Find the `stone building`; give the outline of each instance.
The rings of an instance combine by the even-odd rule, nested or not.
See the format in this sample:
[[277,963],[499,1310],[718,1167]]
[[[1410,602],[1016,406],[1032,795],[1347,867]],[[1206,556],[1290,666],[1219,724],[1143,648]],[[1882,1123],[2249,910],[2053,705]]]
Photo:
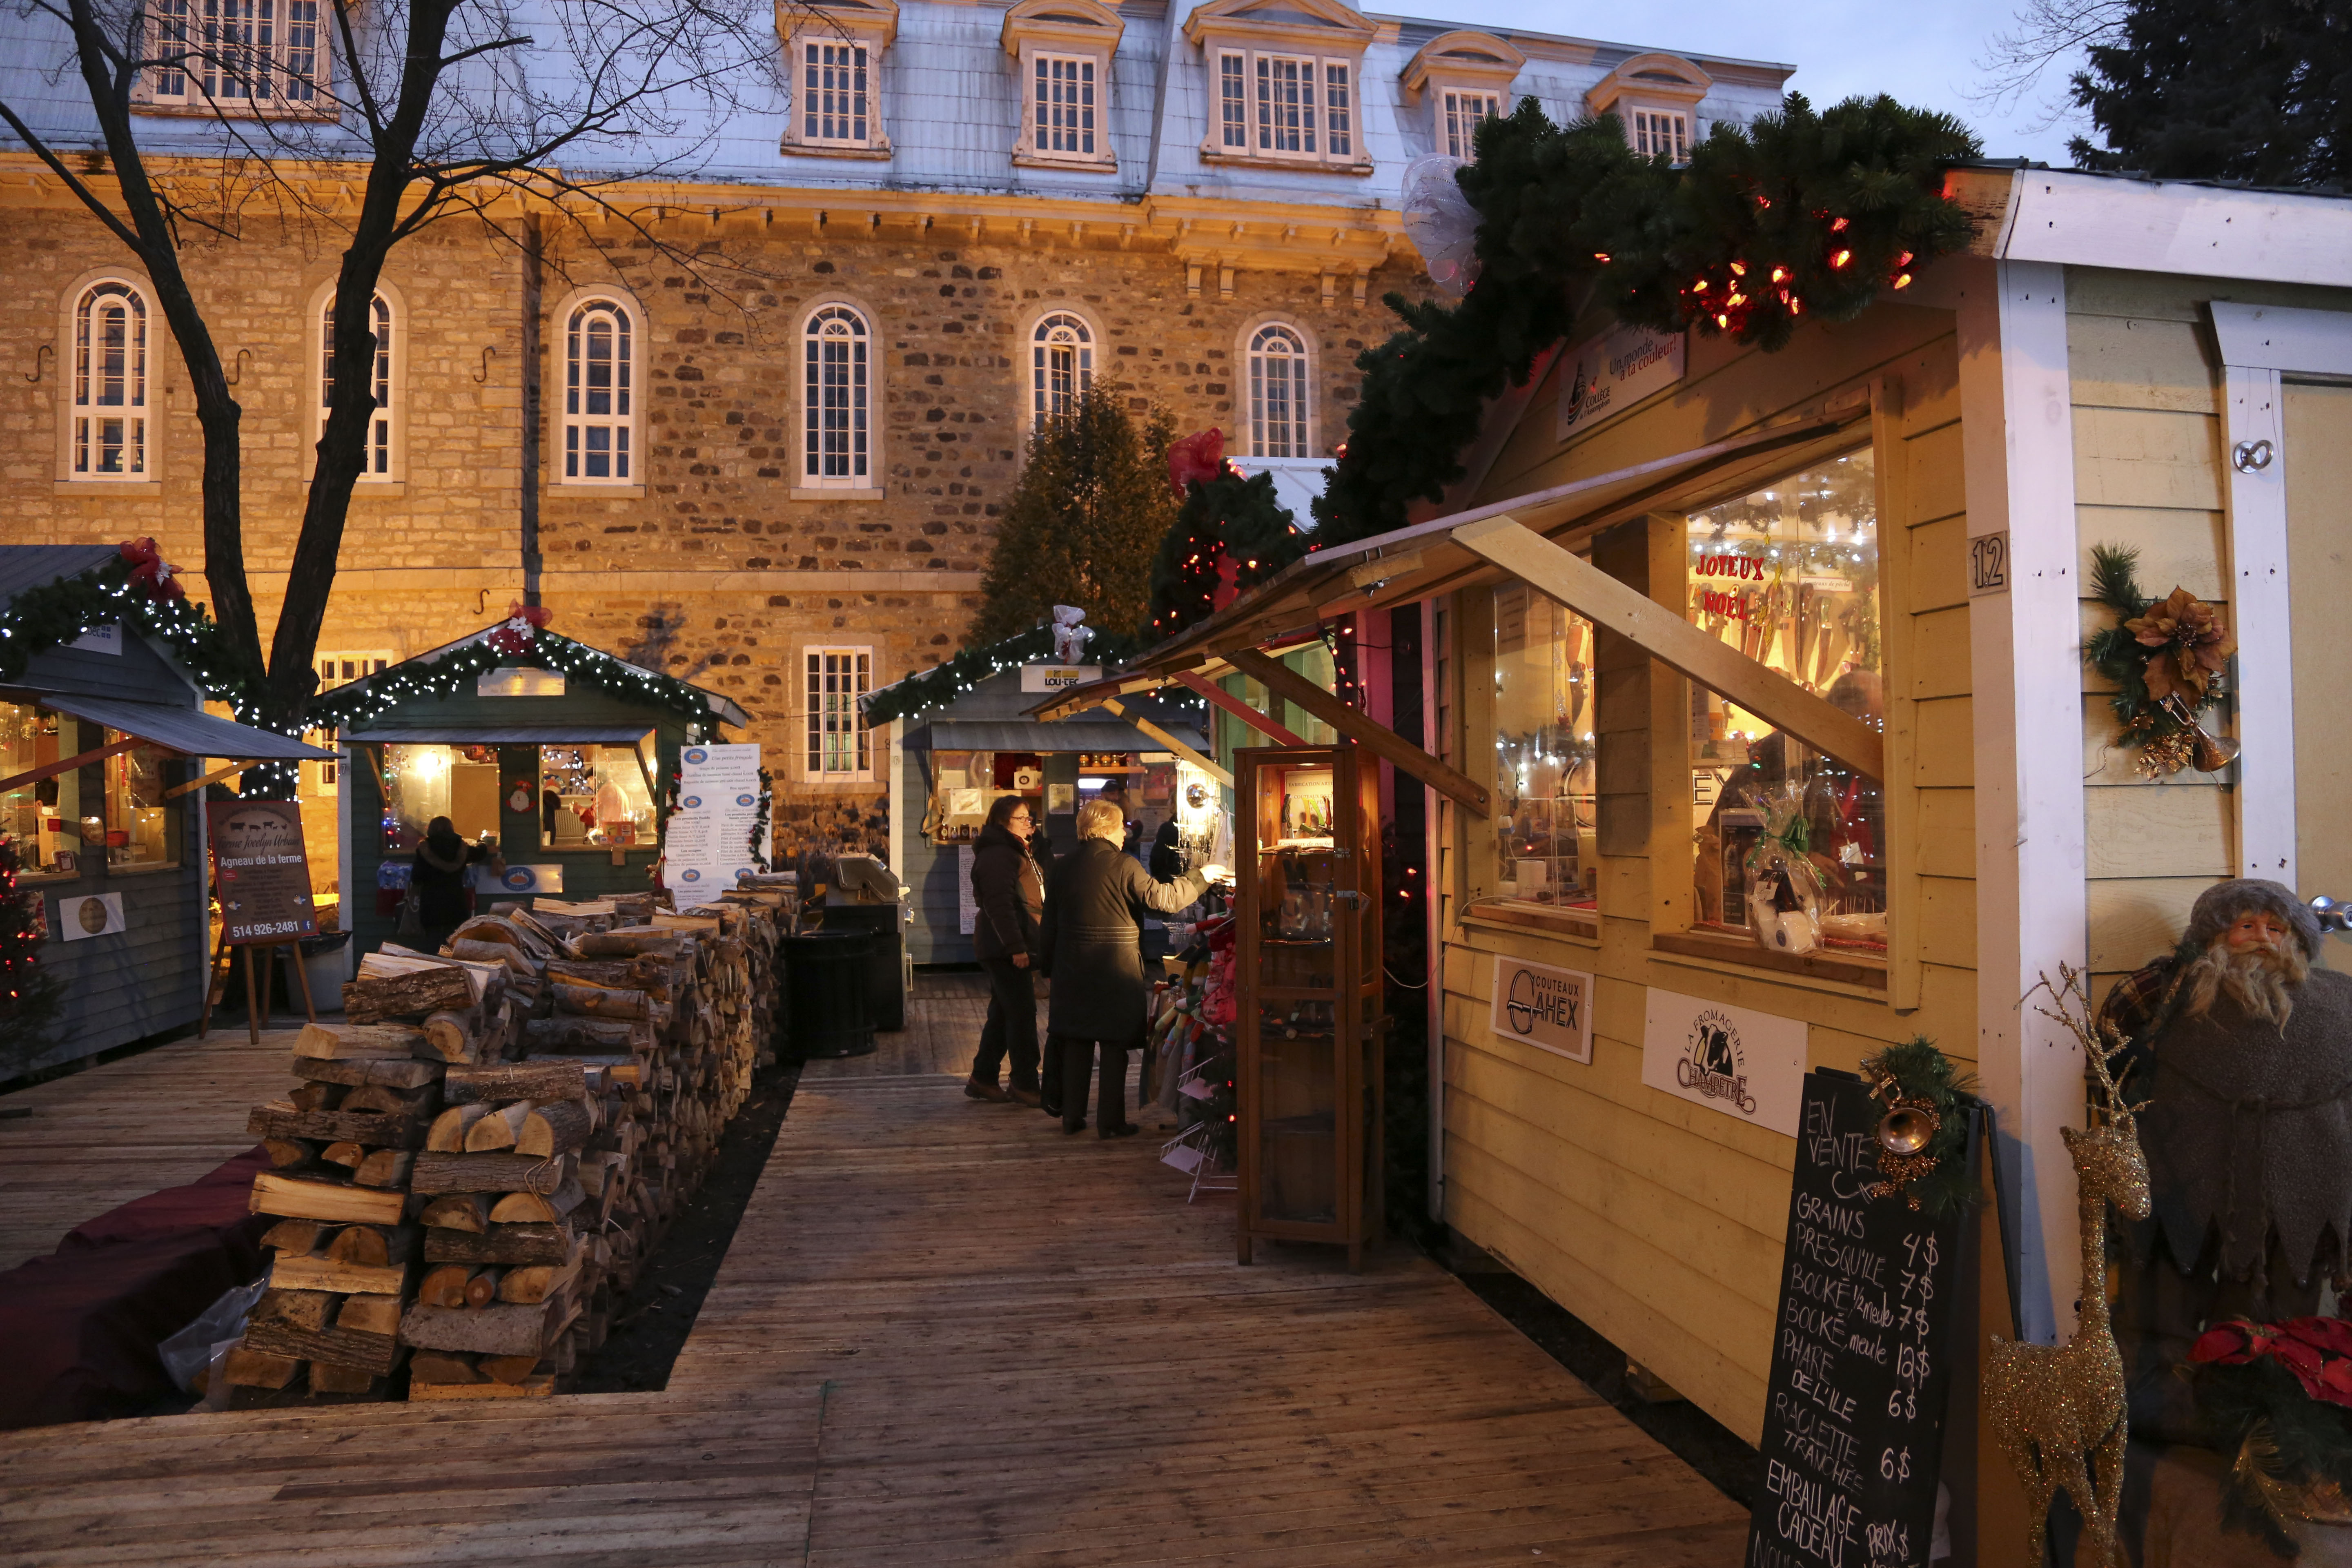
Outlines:
[[[473,632],[533,587],[564,633],[726,692],[750,711],[778,767],[781,836],[859,837],[881,809],[877,752],[844,698],[932,664],[959,647],[1028,430],[1038,413],[1095,377],[1171,411],[1181,430],[1220,425],[1244,467],[1271,468],[1302,518],[1356,393],[1355,353],[1392,329],[1380,295],[1430,286],[1400,215],[1411,160],[1464,152],[1476,121],[1533,96],[1557,119],[1614,110],[1640,147],[1678,155],[1717,118],[1742,121],[1775,105],[1789,68],[1360,14],[1336,0],[1210,0],[1204,4],[831,0],[779,10],[780,77],[768,111],[714,127],[697,174],[607,191],[635,218],[523,210],[443,221],[395,252],[379,300],[381,418],[352,515],[319,663],[331,683]],[[0,143],[0,358],[14,371],[0,405],[0,466],[10,540],[86,543],[151,533],[200,581],[200,449],[184,372],[138,270],[30,154]],[[341,248],[329,225],[284,224],[253,206],[225,238],[191,235],[191,274],[243,406],[247,555],[267,637],[299,523],[322,394],[322,322]],[[60,37],[41,18],[12,17],[0,96],[59,147],[99,145]],[[194,80],[146,85],[140,132],[152,153],[206,145]],[[283,27],[276,67],[294,79]]]

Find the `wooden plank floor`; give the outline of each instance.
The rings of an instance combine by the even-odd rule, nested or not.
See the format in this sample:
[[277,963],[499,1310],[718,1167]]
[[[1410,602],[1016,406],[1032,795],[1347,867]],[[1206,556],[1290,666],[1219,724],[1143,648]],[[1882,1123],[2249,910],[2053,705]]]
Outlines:
[[1267,1247],[1250,1269],[1233,1264],[1230,1197],[1192,1204],[1150,1139],[1066,1138],[1037,1111],[961,1096],[979,1018],[972,976],[924,976],[911,1026],[872,1057],[810,1067],[725,1264],[665,1392],[506,1405],[366,1407],[168,1418],[0,1435],[0,1563],[466,1563],[912,1565],[1275,1564],[1733,1564],[1742,1543],[1740,1512],[1431,1264],[1396,1249],[1350,1276],[1335,1252]]

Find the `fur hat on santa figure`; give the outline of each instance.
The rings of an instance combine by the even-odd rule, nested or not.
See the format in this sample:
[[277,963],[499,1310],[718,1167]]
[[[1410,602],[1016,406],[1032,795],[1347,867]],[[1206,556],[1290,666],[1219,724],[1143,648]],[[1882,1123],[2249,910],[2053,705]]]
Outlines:
[[2316,960],[2321,949],[2323,932],[2315,912],[2281,883],[2262,879],[2233,879],[2212,885],[2196,900],[2189,920],[2184,940],[2200,950],[2210,947],[2238,919],[2248,913],[2266,913],[2282,921],[2294,931],[2307,960]]

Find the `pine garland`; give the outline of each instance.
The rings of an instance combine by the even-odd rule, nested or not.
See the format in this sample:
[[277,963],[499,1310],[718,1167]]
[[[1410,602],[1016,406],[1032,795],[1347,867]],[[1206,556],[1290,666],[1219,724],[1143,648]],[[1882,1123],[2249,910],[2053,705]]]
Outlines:
[[116,624],[164,643],[210,698],[227,701],[243,722],[260,710],[264,684],[261,676],[235,655],[222,628],[209,617],[204,605],[180,597],[157,598],[152,589],[132,580],[136,567],[127,551],[97,567],[19,592],[0,613],[0,684],[21,679],[34,658],[99,628]]
[[[1881,1170],[1891,1195],[1900,1194],[1931,1221],[1967,1210],[1979,1197],[1968,1160],[1969,1108],[1976,1102],[1974,1079],[1924,1036],[1888,1047],[1860,1063],[1860,1070],[1876,1096],[1891,1108],[1901,1102],[1926,1108],[1936,1118],[1936,1131],[1920,1152],[1907,1157],[1881,1153]],[[1908,1171],[1894,1167],[1895,1158],[1914,1163]]]
[[1289,511],[1279,505],[1269,472],[1244,478],[1229,466],[1214,479],[1188,482],[1186,500],[1155,554],[1150,573],[1150,618],[1143,635],[1154,642],[1171,637],[1213,612],[1221,595],[1252,588],[1307,552],[1307,545]]
[[1476,162],[1460,171],[1457,182],[1483,218],[1475,241],[1480,271],[1467,296],[1454,307],[1385,296],[1405,328],[1357,359],[1366,379],[1336,471],[1315,508],[1318,548],[1402,527],[1412,500],[1437,500],[1465,471],[1458,457],[1475,440],[1486,402],[1527,379],[1536,354],[1566,337],[1587,309],[1598,304],[1621,321],[1780,349],[1802,317],[1850,320],[1886,289],[1908,287],[1920,266],[1969,243],[1971,221],[1940,193],[1943,168],[1979,153],[1976,140],[1951,116],[1908,109],[1885,97],[1850,100],[1817,115],[1801,95],[1790,95],[1781,111],[1742,129],[1719,122],[1682,169],[1633,153],[1614,116],[1556,127],[1533,99],[1478,129]]
[[530,629],[521,656],[501,651],[491,639],[515,624],[468,640],[430,660],[411,660],[312,700],[307,721],[320,728],[360,728],[415,699],[447,697],[470,687],[481,673],[509,663],[525,662],[559,672],[623,698],[664,705],[698,722],[719,723],[719,712],[705,691],[673,678],[629,666],[606,653],[541,627]]
[[[1028,664],[1050,659],[1055,652],[1053,626],[1043,624],[985,646],[966,647],[940,664],[870,692],[858,700],[867,725],[875,726],[947,705],[967,694],[991,676]],[[1087,646],[1087,660],[1113,666],[1138,650],[1137,639],[1100,632]]]

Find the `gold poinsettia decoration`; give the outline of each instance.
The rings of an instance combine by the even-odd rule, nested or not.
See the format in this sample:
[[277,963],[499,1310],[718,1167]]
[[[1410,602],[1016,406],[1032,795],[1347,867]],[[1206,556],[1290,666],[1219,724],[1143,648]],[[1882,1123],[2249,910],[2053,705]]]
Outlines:
[[2178,695],[2194,703],[2202,702],[2214,678],[2222,672],[2236,645],[2220,610],[2178,585],[2166,600],[2150,605],[2143,614],[2124,623],[2137,643],[2152,650],[2146,658],[2145,679],[2150,696],[2158,701]]

